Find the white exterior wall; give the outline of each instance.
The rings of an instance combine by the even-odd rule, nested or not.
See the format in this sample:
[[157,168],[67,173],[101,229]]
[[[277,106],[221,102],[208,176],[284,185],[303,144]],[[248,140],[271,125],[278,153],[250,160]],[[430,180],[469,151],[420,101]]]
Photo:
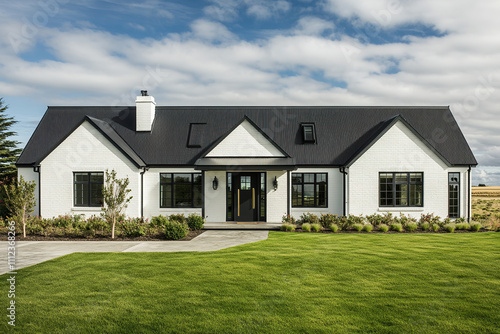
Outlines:
[[84,122],[41,162],[40,166],[42,191],[41,192],[41,216],[47,218],[65,214],[84,214],[88,216],[100,214],[101,208],[90,208],[74,207],[73,190],[73,172],[103,172],[107,169],[116,171],[118,178],[128,177],[130,182],[129,187],[132,191],[128,193],[133,197],[126,210],[126,215],[132,217],[140,217],[140,178],[139,169],[94,127],[89,122]]
[[283,157],[284,155],[263,135],[249,122],[245,120],[214,148],[205,157]]
[[[205,171],[205,217],[207,222],[226,222],[226,171]],[[215,176],[218,180],[218,186],[217,190],[213,190],[213,182]]]
[[[267,174],[267,181],[266,179],[267,187],[267,218],[266,216],[267,222],[274,223],[281,222],[283,216],[287,214],[287,171],[268,171]],[[278,183],[278,187],[276,191],[274,190],[273,181],[276,176]]]
[[34,173],[33,167],[19,167],[18,170],[18,177],[23,176],[24,180],[27,181],[35,181],[36,186],[35,191],[35,196],[36,204],[33,210],[32,216],[33,215],[40,215],[39,206],[39,174],[35,172]]
[[[418,218],[424,213],[430,213],[442,217],[448,217],[448,172],[461,172],[460,207],[462,217],[467,215],[467,168],[450,168],[401,122],[397,122],[360,157],[348,168],[348,213],[355,215],[390,212],[396,215],[403,213]],[[424,193],[424,207],[379,207],[379,172],[423,172],[424,179],[423,183]]]
[[[295,171],[291,172],[290,177],[291,179],[292,173],[328,173],[328,207],[324,208],[317,208],[313,207],[307,208],[299,207],[301,208],[295,208],[291,207],[291,215],[298,220],[303,213],[311,213],[316,215],[319,217],[323,214],[330,214],[343,215],[343,175],[338,168],[300,168]],[[292,189],[290,188],[290,200],[292,199]],[[290,178],[290,187],[292,187],[292,181]]]
[[144,218],[151,218],[159,215],[168,216],[172,214],[183,214],[187,216],[190,214],[195,213],[202,216],[202,208],[160,208],[160,173],[201,173],[201,171],[194,170],[193,168],[150,168],[144,175]]

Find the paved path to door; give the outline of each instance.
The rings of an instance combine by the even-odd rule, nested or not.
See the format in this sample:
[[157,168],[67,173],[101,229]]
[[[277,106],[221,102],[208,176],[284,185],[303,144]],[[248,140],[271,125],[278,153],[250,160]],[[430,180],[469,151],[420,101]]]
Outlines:
[[[189,241],[22,241],[16,242],[16,268],[19,269],[46,261],[55,258],[76,252],[155,252],[214,251],[235,246],[267,239],[269,231],[220,230],[209,230]],[[8,241],[0,241],[0,275],[9,272],[7,258]]]

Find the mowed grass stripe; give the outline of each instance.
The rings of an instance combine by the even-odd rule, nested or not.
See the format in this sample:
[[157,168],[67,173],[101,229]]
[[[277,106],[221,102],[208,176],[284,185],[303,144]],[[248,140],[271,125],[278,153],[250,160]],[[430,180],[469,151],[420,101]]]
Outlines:
[[[358,332],[401,333],[495,333],[500,331],[500,233],[432,234],[318,234],[271,232],[268,240],[215,252],[199,253],[82,253],[70,255],[20,270],[16,278],[16,329],[28,333],[96,333],[147,333],[151,332],[194,333],[301,333],[305,332],[346,333]],[[8,291],[4,274],[1,278],[2,291]],[[8,297],[3,293],[0,298],[5,306]],[[0,328],[8,328],[5,321]]]

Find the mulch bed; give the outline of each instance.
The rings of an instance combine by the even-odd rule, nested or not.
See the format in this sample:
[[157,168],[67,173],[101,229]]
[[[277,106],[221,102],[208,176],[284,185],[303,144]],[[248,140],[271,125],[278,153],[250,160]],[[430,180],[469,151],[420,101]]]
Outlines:
[[[18,241],[173,241],[164,239],[164,234],[160,234],[152,236],[144,236],[131,238],[123,237],[116,237],[113,239],[109,236],[96,235],[95,237],[83,237],[51,236],[29,235],[25,238],[21,234],[17,234],[15,240]],[[187,241],[191,240],[205,232],[204,230],[196,230],[194,231],[189,231],[186,237],[182,239],[174,241]],[[7,234],[0,234],[0,241],[7,241]]]

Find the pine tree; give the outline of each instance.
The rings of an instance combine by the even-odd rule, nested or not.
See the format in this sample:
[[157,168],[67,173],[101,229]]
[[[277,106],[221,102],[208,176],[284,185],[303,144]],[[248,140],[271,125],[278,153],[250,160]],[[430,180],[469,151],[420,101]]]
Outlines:
[[8,138],[16,135],[16,133],[10,130],[11,126],[18,122],[12,117],[8,117],[6,113],[8,106],[4,105],[2,97],[0,100],[0,180],[15,178],[16,176],[16,170],[15,163],[22,150],[17,148],[19,142],[12,140]]

